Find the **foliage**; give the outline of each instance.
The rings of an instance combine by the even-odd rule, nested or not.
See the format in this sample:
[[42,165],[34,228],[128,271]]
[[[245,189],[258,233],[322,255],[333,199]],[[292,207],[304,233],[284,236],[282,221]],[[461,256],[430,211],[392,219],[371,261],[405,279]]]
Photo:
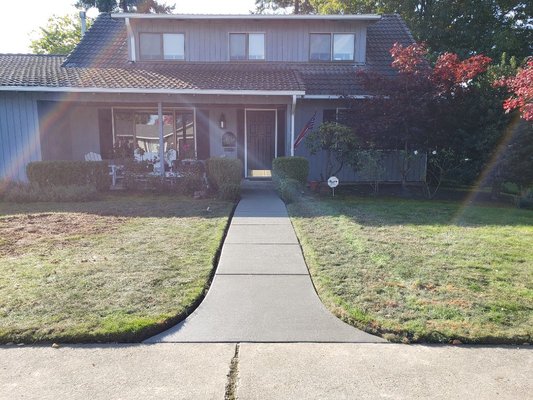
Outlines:
[[109,168],[106,162],[84,161],[40,161],[38,162],[32,162],[27,165],[26,170],[29,182],[44,188],[51,186],[55,186],[90,185],[95,186],[98,191],[103,191],[108,190],[111,184],[111,178],[109,174]]
[[383,160],[383,155],[382,151],[376,150],[360,149],[362,150],[357,150],[356,155],[357,163],[354,168],[361,178],[369,183],[372,188],[374,194],[377,194],[379,190],[379,184],[385,177],[386,172]]
[[302,194],[304,187],[301,181],[291,178],[284,178],[280,179],[277,185],[277,189],[280,196],[283,201],[288,204],[293,202],[300,198]]
[[82,7],[87,8],[96,7],[101,12],[119,12],[117,11],[132,13],[150,13],[171,14],[175,8],[175,4],[170,6],[168,5],[162,4],[156,0],[80,0],[76,3],[76,7]]
[[240,185],[243,174],[243,168],[241,160],[237,159],[223,158],[209,158],[206,162],[206,168],[208,181],[215,191],[219,191],[223,185]]
[[515,76],[505,77],[497,81],[495,85],[507,87],[511,93],[511,96],[504,102],[503,106],[506,112],[508,113],[516,109],[520,111],[521,117],[527,121],[533,121],[533,57],[527,60],[526,64],[523,68],[519,68]]
[[529,209],[533,210],[533,188],[527,191],[517,198],[517,206],[518,208]]
[[[482,53],[495,58],[505,52],[521,59],[532,53],[533,31],[531,27],[533,11],[533,3],[520,0],[471,0],[467,1],[445,0],[310,0],[305,12],[312,14],[345,14],[368,13],[388,14],[397,13],[406,21],[416,40],[427,43],[431,52],[435,54],[446,52],[452,52],[464,57]],[[267,3],[270,7],[265,10],[257,6],[258,13],[289,6],[292,1],[282,0],[280,1],[257,1],[256,4]]]
[[[30,48],[34,54],[68,54],[74,49],[81,39],[81,20],[75,15],[67,15],[61,16],[53,15],[48,20],[46,25],[40,28],[35,32],[36,38],[31,40]],[[87,18],[87,29],[91,26],[92,20]]]
[[294,179],[302,183],[306,184],[309,171],[309,162],[306,158],[302,157],[278,157],[273,160],[272,165],[272,174],[274,180],[285,179],[289,178]]
[[354,152],[357,148],[357,139],[353,132],[349,127],[337,123],[325,122],[320,125],[318,129],[308,134],[306,141],[306,145],[313,156],[321,151],[325,151],[326,159],[324,169],[321,173],[321,180],[324,181],[331,176],[335,175],[343,168],[345,164],[353,165],[356,161],[354,158]]
[[[475,147],[482,144],[482,148],[475,151],[485,152],[483,162],[490,157],[491,148],[500,134],[501,113],[488,113],[489,108],[496,110],[499,106],[493,95],[486,91],[494,91],[490,84],[482,84],[483,73],[488,67],[490,59],[480,55],[474,56],[462,61],[454,54],[446,53],[440,56],[433,65],[426,58],[427,50],[423,45],[415,44],[405,47],[395,44],[391,50],[393,65],[399,72],[397,76],[390,77],[364,72],[358,74],[366,90],[375,96],[364,101],[348,99],[348,106],[351,110],[347,123],[353,127],[364,148],[393,149],[402,149],[407,158],[416,152],[430,152],[439,149],[453,149],[457,155],[472,159],[474,155],[462,156],[469,145]],[[402,169],[404,184],[408,167],[406,163]],[[476,140],[472,144],[472,136],[475,132]],[[472,128],[466,124],[473,124]]]
[[5,201],[18,203],[39,202],[78,202],[91,201],[97,199],[99,195],[94,185],[87,185],[51,186],[43,187],[33,183],[14,183],[8,188],[4,196]]
[[225,183],[220,185],[218,192],[218,197],[222,200],[231,201],[235,201],[239,199],[240,195],[241,188],[240,184]]
[[261,14],[269,12],[276,12],[281,10],[290,8],[293,14],[307,14],[314,13],[315,9],[313,5],[314,1],[312,0],[255,0],[256,9],[256,13]]
[[533,185],[533,124],[525,121],[519,121],[509,128],[507,139],[501,148],[501,152],[497,156],[491,177],[493,186],[492,188],[493,196],[497,196],[500,193],[503,182],[509,181],[518,185],[520,192],[525,191]]

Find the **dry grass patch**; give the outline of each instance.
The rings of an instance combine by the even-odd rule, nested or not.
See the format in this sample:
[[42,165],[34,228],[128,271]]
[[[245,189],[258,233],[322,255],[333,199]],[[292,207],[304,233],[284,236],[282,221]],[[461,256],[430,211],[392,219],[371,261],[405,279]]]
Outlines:
[[39,204],[18,205],[0,202],[0,342],[78,341],[137,341],[184,317],[202,296],[207,287],[213,268],[213,264],[233,204],[214,200],[197,201],[185,198],[117,195],[101,201],[85,203]]

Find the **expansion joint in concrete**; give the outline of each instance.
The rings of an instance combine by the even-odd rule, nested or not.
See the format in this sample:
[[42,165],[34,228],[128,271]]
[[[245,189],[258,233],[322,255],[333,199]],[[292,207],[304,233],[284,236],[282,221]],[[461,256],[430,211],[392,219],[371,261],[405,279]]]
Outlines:
[[239,360],[239,349],[240,345],[238,342],[235,346],[235,352],[230,362],[229,369],[227,376],[227,380],[225,392],[225,400],[237,400],[236,390],[237,391],[238,368]]

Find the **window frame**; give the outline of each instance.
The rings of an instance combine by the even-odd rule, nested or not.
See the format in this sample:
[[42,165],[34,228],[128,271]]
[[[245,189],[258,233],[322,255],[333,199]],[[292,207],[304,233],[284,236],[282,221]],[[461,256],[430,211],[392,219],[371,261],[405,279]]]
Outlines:
[[[162,115],[172,115],[173,121],[173,125],[174,149],[176,150],[178,158],[180,156],[179,145],[180,136],[178,135],[177,122],[177,116],[179,115],[183,116],[188,114],[192,115],[192,132],[194,147],[194,157],[196,160],[198,155],[197,142],[197,108],[179,107],[166,107],[162,109]],[[121,105],[111,107],[112,123],[112,128],[113,148],[115,147],[117,140],[117,135],[115,118],[117,113],[126,112],[137,114],[144,114],[157,115],[158,111],[157,108],[142,106],[119,106]],[[137,139],[137,134],[135,130],[132,134],[133,145],[135,149]],[[164,140],[164,146],[166,143]]]
[[[147,32],[143,31],[138,33],[138,47],[139,61],[144,62],[178,62],[182,62],[186,61],[187,51],[186,32]],[[164,47],[164,35],[183,35],[183,59],[179,59],[173,58],[169,59],[165,58]],[[159,42],[161,58],[154,59],[148,58],[144,58],[141,49],[141,36],[146,34],[151,35],[158,35],[160,39],[160,44]]]
[[[320,62],[329,63],[333,62],[336,63],[355,63],[356,49],[356,43],[357,37],[355,32],[309,32],[308,49],[309,47],[308,56],[308,61],[315,63],[322,63]],[[353,36],[354,40],[353,53],[353,58],[349,60],[334,60],[334,46],[335,42],[334,39],[335,35],[349,35]],[[311,35],[329,35],[330,51],[329,60],[317,60],[311,58]]]
[[[236,31],[228,33],[228,60],[231,62],[262,62],[266,61],[267,57],[266,52],[267,37],[266,32],[262,31],[249,31],[243,32]],[[245,35],[245,59],[231,59],[231,35]],[[249,36],[252,34],[259,34],[263,35],[263,50],[264,58],[260,59],[249,59],[250,55],[249,53],[250,47],[250,43]]]

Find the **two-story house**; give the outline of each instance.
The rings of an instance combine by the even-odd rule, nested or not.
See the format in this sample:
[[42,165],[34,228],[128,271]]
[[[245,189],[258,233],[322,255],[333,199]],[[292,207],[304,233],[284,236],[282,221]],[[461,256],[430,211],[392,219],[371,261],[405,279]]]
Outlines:
[[[344,95],[366,98],[357,81],[356,69],[365,68],[385,73],[393,73],[389,51],[394,42],[409,45],[414,41],[404,22],[396,15],[210,15],[101,14],[73,52],[67,56],[0,54],[0,178],[25,179],[25,165],[33,160],[82,160],[88,152],[100,153],[104,159],[113,158],[113,148],[143,149],[145,153],[161,156],[173,149],[179,158],[237,157],[243,160],[246,177],[268,176],[274,157],[298,155],[309,157],[311,161],[311,180],[319,176],[321,155],[310,157],[305,146],[294,147],[295,138],[312,116],[316,115],[315,128],[324,119],[331,119],[342,104],[340,98]],[[420,179],[425,172],[414,171],[412,180]]]

